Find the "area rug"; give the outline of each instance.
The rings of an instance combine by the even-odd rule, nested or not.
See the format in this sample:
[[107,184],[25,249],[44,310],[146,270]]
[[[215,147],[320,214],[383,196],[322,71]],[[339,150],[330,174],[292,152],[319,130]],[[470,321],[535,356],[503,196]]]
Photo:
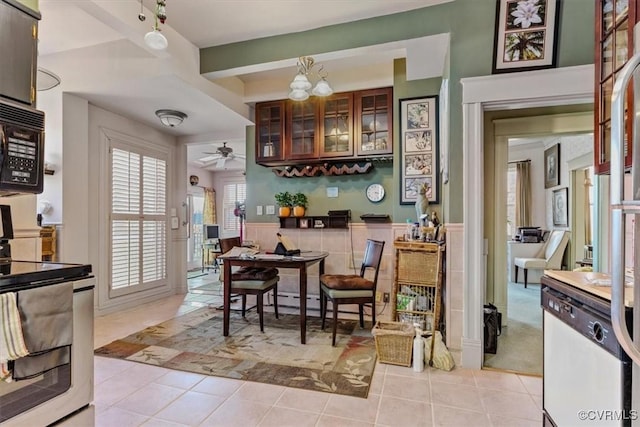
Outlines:
[[326,392],[366,398],[368,393],[376,361],[376,351],[370,323],[362,330],[354,320],[339,320],[336,348],[331,346],[331,324],[321,331],[319,318],[307,318],[307,344],[300,344],[299,319],[297,315],[281,314],[279,320],[271,313],[264,313],[264,333],[260,332],[257,313],[249,312],[244,320],[239,313],[231,313],[230,336],[222,337],[222,312],[213,308],[205,307],[150,327],[104,346],[95,351],[95,355],[124,359],[179,370],[203,374]]

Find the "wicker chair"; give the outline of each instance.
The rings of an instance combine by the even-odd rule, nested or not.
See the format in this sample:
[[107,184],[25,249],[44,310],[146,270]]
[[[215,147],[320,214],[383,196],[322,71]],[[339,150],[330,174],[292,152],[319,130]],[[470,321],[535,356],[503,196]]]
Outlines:
[[[376,324],[375,315],[376,311],[375,304],[375,299],[377,282],[381,259],[385,242],[368,239],[366,245],[362,264],[359,275],[338,275],[324,274],[320,276],[320,288],[321,296],[320,301],[322,322],[321,326],[324,330],[326,314],[327,300],[331,300],[333,307],[333,318],[332,345],[335,346],[337,327],[337,321],[338,305],[343,304],[359,304],[359,314],[360,326],[364,329],[363,305],[370,302],[372,313],[372,324]],[[372,280],[365,278],[365,274],[368,269],[374,270],[374,275]]]
[[[279,319],[277,299],[278,270],[274,268],[257,268],[243,267],[232,272],[231,283],[231,294],[242,296],[242,317],[245,317],[247,295],[255,295],[261,333],[264,332],[263,309],[263,304],[264,294],[273,290],[274,300],[274,310],[276,319]],[[232,237],[234,238],[219,239],[221,253],[226,253],[235,246],[241,246],[241,242],[239,237]]]

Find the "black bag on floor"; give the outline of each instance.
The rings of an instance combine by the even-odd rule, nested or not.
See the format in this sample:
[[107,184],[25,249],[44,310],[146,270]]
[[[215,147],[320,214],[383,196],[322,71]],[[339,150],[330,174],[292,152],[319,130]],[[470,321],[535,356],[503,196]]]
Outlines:
[[498,337],[501,333],[501,314],[493,304],[489,303],[489,304],[484,305],[484,353],[496,354],[497,351]]

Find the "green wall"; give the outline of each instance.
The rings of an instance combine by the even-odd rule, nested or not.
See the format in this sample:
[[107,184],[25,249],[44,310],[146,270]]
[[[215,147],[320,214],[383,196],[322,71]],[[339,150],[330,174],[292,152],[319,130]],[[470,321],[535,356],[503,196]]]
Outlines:
[[[326,215],[329,210],[351,209],[352,222],[361,222],[360,215],[367,213],[391,213],[395,205],[393,193],[394,188],[393,167],[391,162],[383,163],[376,163],[372,171],[368,174],[344,176],[331,176],[292,178],[277,177],[270,168],[257,165],[253,161],[248,161],[246,170],[247,192],[247,222],[277,222],[277,216],[268,215],[256,216],[256,205],[275,205],[274,194],[281,191],[302,192],[308,196],[309,200],[307,215]],[[367,200],[365,194],[366,187],[372,182],[381,183],[386,188],[387,194],[381,203],[372,204]],[[255,157],[255,127],[247,127],[247,160]],[[338,198],[328,198],[326,194],[326,187],[338,187]]]
[[[445,221],[456,223],[463,221],[462,87],[459,79],[491,74],[493,53],[494,28],[496,0],[456,0],[451,2],[412,11],[296,33],[207,48],[200,51],[202,73],[312,54],[316,54],[450,32],[451,43],[443,76],[449,76],[450,115],[449,183],[442,188],[441,213]],[[267,196],[279,191],[298,187],[311,190],[310,214],[323,214],[329,209],[352,209],[353,220],[359,220],[359,212],[392,213],[394,222],[404,222],[411,208],[399,205],[397,164],[392,168],[376,167],[373,173],[361,176],[279,179],[270,170],[248,162],[247,175],[249,199],[256,198],[256,204],[266,204]],[[590,64],[594,61],[594,37],[595,2],[588,0],[561,0],[557,67]],[[398,62],[394,67],[394,101],[400,98],[439,94],[439,79],[406,82],[398,68],[403,67]],[[373,181],[382,182],[393,197],[387,197],[381,204],[368,206],[363,191]],[[336,199],[323,198],[324,188],[336,185],[340,190],[340,197]],[[254,208],[248,208],[248,221],[267,221],[270,217],[256,217]],[[248,158],[251,160],[254,142],[253,130],[248,130]]]
[[[397,223],[404,223],[407,218],[417,221],[415,205],[400,205],[401,195],[401,181],[400,177],[401,163],[399,156],[401,152],[401,138],[399,137],[400,123],[400,99],[416,97],[431,96],[438,96],[442,81],[440,77],[436,78],[411,81],[406,80],[406,59],[398,59],[394,61],[394,159],[398,159],[394,163],[394,182],[391,191],[394,197],[393,216],[393,221]],[[438,213],[440,220],[448,221],[448,218],[443,218],[442,203],[442,183],[440,182],[439,190],[441,195],[440,198],[440,205],[429,205],[429,211],[435,209]]]
[[[360,215],[368,213],[390,214],[392,222],[404,222],[408,218],[415,220],[415,209],[413,205],[400,205],[400,162],[375,162],[373,170],[366,174],[359,175],[292,178],[277,177],[270,168],[257,165],[253,162],[247,162],[247,220],[251,222],[275,222],[277,217],[256,215],[255,205],[275,204],[273,196],[277,191],[304,192],[309,198],[308,215],[326,215],[328,210],[352,209],[352,222],[362,222]],[[405,98],[438,95],[441,83],[441,78],[428,79],[410,82],[406,82],[406,59],[396,59],[394,63],[394,153],[400,153],[399,128],[399,100]],[[383,184],[386,194],[382,202],[373,204],[366,199],[365,190],[368,185],[375,182]],[[255,127],[247,127],[247,159],[255,158]],[[339,194],[338,198],[327,198],[326,187],[338,187]],[[434,207],[442,220],[442,211],[439,206]]]

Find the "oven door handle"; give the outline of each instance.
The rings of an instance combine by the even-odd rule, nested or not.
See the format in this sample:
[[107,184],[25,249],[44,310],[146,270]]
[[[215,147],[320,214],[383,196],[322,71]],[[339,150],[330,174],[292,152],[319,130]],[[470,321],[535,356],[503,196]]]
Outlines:
[[[625,117],[624,111],[625,97],[635,72],[640,64],[640,53],[636,53],[629,60],[619,74],[612,91],[611,116],[611,184],[610,188],[611,230],[611,314],[613,330],[618,341],[628,355],[636,364],[640,365],[640,351],[630,335],[627,326],[625,316],[626,309],[625,304],[625,215],[637,216],[640,212],[640,196],[636,190],[638,180],[640,163],[636,161],[636,154],[640,153],[636,136],[637,129],[634,122],[634,134],[629,136],[632,141],[632,153],[634,157],[634,164],[632,172],[633,188],[633,200],[624,200],[624,184],[625,160],[624,139]],[[634,289],[637,294],[633,301],[639,301],[640,289]],[[635,117],[635,110],[630,116]]]

